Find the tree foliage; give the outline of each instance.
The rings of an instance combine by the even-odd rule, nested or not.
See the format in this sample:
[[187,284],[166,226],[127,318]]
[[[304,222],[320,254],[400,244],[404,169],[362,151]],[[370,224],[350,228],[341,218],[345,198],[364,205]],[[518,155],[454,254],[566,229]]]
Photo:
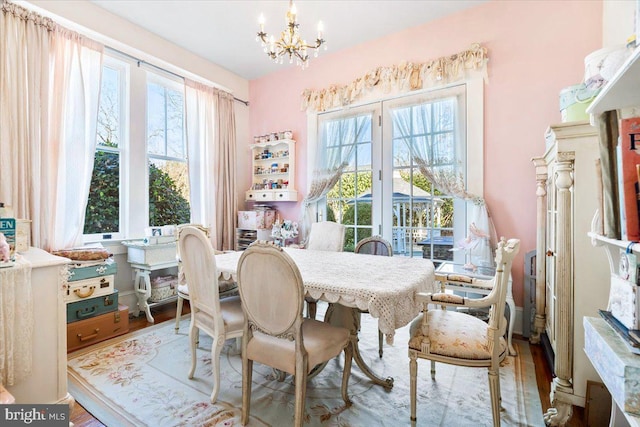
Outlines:
[[189,203],[182,195],[173,178],[166,172],[150,163],[149,176],[149,222],[150,226],[158,226],[170,224],[175,224],[188,223],[190,219],[190,214]]
[[332,218],[333,221],[337,218],[343,218],[349,206],[349,200],[353,200],[367,191],[371,192],[372,186],[372,176],[371,172],[361,172],[357,174],[357,180],[355,173],[343,173],[337,184],[327,194],[327,219]]
[[[84,234],[93,234],[113,232],[119,230],[119,154],[97,150],[85,218]],[[154,226],[185,223],[190,221],[190,209],[188,200],[183,196],[182,191],[168,172],[150,164],[149,169],[149,225]]]

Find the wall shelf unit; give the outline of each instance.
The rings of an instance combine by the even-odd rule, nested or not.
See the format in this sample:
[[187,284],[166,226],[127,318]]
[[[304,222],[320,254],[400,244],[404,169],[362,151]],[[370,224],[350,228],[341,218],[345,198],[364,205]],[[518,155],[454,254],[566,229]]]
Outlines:
[[[585,319],[585,324],[590,326],[585,330],[586,340],[585,352],[601,375],[602,379],[612,395],[612,406],[610,426],[626,425],[639,426],[640,422],[638,404],[629,406],[627,396],[622,386],[633,384],[630,396],[634,402],[638,402],[638,368],[629,369],[629,364],[637,364],[637,356],[625,347],[621,337],[617,335],[609,325],[600,319],[595,319]],[[625,61],[612,78],[603,88],[587,110],[593,116],[610,110],[621,110],[640,107],[640,48],[636,48],[630,57]],[[592,230],[588,235],[592,240],[592,245],[604,248],[609,264],[610,274],[617,274],[621,251],[630,251],[638,255],[640,254],[640,244],[601,236],[597,232],[598,213],[593,221]],[[623,370],[615,371],[616,366],[623,366]],[[629,371],[631,378],[626,378]],[[631,361],[628,365],[626,361]]]
[[284,139],[250,145],[252,164],[252,173],[251,188],[246,192],[245,201],[297,201],[297,192],[295,188],[295,141],[290,139]]
[[586,111],[591,114],[598,114],[606,111],[640,106],[640,48],[636,48],[632,54],[623,64],[608,83],[604,87],[588,108]]

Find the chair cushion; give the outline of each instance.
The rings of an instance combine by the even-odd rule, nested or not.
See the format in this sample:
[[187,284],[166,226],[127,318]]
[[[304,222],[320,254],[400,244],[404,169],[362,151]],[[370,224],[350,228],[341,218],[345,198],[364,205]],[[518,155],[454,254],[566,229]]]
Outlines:
[[[220,304],[222,316],[226,331],[235,331],[242,330],[244,326],[244,314],[242,310],[240,299],[238,296],[234,296],[226,298],[220,300]],[[202,311],[197,311],[195,314],[197,323],[205,325],[213,331],[213,320],[208,314]]]
[[[302,330],[304,346],[308,354],[308,371],[318,364],[329,360],[340,354],[347,344],[350,334],[347,329],[333,326],[326,323],[310,319],[304,319]],[[293,374],[295,373],[295,342],[284,338],[277,338],[254,330],[253,335],[247,346],[247,357],[259,363]]]
[[[219,292],[221,295],[234,290],[238,287],[235,281],[220,280],[218,285],[219,287]],[[179,284],[177,290],[181,297],[188,299],[189,294],[189,290],[187,284]]]
[[[429,349],[430,354],[462,359],[475,360],[491,360],[491,355],[488,345],[488,324],[474,316],[454,311],[435,309],[427,312],[429,329],[428,336],[424,336],[421,331],[422,315],[418,316],[411,324],[409,347],[414,350],[421,351],[423,342],[430,341]],[[500,346],[499,354],[503,354],[506,350],[506,341],[500,337],[499,347]]]

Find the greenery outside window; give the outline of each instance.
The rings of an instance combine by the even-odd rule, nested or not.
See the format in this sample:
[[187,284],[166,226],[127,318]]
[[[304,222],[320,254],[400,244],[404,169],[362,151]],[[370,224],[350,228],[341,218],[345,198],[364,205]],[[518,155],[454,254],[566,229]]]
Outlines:
[[115,239],[121,235],[122,217],[122,199],[121,188],[122,170],[121,166],[124,143],[125,121],[124,116],[126,97],[127,64],[105,56],[103,67],[97,129],[97,145],[93,171],[85,217],[84,234],[100,238],[108,236]]
[[149,187],[149,226],[187,223],[190,219],[188,171],[187,165],[186,144],[184,124],[184,95],[183,86],[155,75],[149,74],[147,85],[147,144]]

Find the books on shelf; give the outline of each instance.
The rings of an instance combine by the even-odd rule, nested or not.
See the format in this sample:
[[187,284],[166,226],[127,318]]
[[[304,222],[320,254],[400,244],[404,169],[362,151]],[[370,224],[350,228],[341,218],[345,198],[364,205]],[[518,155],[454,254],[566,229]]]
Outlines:
[[620,142],[618,145],[618,177],[620,197],[620,206],[622,239],[632,241],[640,241],[640,117],[621,118],[619,128]]

